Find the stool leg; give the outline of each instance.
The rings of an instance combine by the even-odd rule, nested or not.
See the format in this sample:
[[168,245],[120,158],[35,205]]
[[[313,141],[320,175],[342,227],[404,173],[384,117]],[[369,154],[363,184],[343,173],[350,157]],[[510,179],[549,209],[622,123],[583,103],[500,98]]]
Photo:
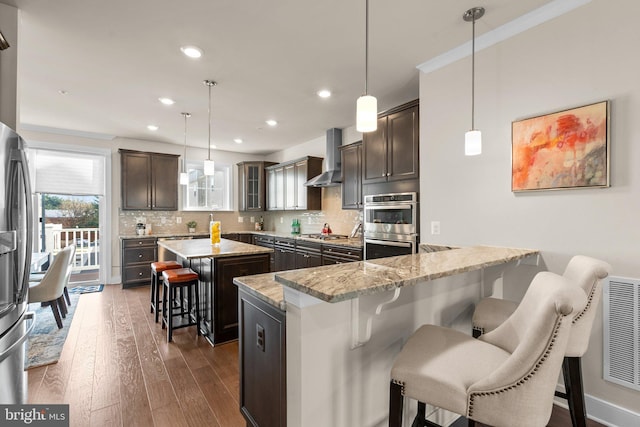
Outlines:
[[[173,311],[170,307],[168,311],[167,309],[167,342],[171,342],[172,340],[173,326]],[[171,284],[169,283],[167,288],[164,289],[166,290],[171,290]]]
[[171,310],[171,306],[169,305],[168,304],[168,297],[170,294],[168,287],[163,278],[162,283],[163,289],[162,302],[161,325],[163,330],[166,326],[167,322],[167,312]]
[[425,426],[426,414],[426,404],[422,402],[418,401],[417,408],[417,413],[412,424],[412,427],[423,427]]
[[389,415],[389,427],[401,427],[402,425],[403,397],[402,392],[402,388],[400,385],[390,381],[390,392]]
[[194,311],[195,309],[196,325],[197,335],[201,335],[199,326],[200,324],[200,312],[199,291],[199,281],[196,280],[194,284],[195,290],[194,288],[195,298],[195,306]]
[[563,377],[565,385],[567,400],[570,412],[573,427],[586,427],[586,411],[584,399],[581,370],[581,357],[565,357],[563,361]]
[[[156,296],[156,292],[157,282],[156,284],[157,277],[156,273],[152,270],[151,279],[151,285],[150,306],[150,313],[153,313],[155,308],[156,312],[157,312]],[[158,321],[156,315],[156,322]]]

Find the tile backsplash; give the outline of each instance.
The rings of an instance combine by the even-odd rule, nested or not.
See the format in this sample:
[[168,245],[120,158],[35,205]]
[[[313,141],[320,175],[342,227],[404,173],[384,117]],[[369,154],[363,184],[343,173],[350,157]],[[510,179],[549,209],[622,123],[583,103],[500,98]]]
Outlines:
[[[341,193],[340,186],[322,188],[322,211],[276,211],[254,212],[225,212],[213,211],[214,219],[221,221],[222,232],[254,231],[254,224],[262,215],[264,222],[265,230],[287,233],[291,232],[291,224],[294,219],[299,219],[302,234],[321,232],[324,224],[329,224],[334,234],[349,234],[356,223],[362,220],[362,212],[357,210],[341,210]],[[135,234],[136,223],[143,222],[152,226],[152,234],[182,234],[188,232],[186,223],[193,220],[197,222],[196,232],[208,232],[209,211],[119,211],[119,235],[126,235]],[[238,218],[243,218],[241,223]],[[253,216],[254,222],[250,221]],[[180,217],[181,223],[177,222]]]

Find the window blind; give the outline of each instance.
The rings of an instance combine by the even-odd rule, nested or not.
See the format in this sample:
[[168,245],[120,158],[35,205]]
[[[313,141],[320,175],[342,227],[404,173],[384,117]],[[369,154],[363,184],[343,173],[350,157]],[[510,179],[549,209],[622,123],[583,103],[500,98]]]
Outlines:
[[40,149],[35,149],[35,171],[30,172],[35,175],[35,192],[49,194],[78,195],[93,195],[104,196],[105,190],[105,160],[103,156],[90,154]]

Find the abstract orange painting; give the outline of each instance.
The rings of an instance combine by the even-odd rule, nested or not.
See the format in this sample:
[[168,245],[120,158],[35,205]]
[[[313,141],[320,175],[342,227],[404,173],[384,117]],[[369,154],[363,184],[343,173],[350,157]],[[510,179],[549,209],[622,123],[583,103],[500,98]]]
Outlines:
[[609,100],[597,103],[512,122],[512,191],[517,192],[521,191],[578,188],[609,187]]

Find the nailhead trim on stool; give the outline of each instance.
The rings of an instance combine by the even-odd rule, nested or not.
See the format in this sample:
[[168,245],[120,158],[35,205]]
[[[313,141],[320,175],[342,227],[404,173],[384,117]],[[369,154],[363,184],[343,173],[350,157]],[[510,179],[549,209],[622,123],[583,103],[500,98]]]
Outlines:
[[[197,335],[200,335],[200,319],[199,284],[199,275],[189,268],[181,268],[179,269],[165,270],[162,274],[163,278],[162,317],[162,327],[167,327],[167,341],[171,343],[173,330],[178,328],[196,325]],[[173,290],[181,288],[181,302],[178,313],[174,313],[174,306],[167,296],[174,295]],[[183,316],[188,315],[188,321],[177,326],[173,325],[173,318],[177,316]],[[182,301],[185,286],[187,289],[187,308],[183,307]],[[195,303],[195,318],[192,321],[191,310]],[[196,300],[192,302],[192,292]]]
[[150,312],[155,314],[155,322],[157,323],[159,319],[160,287],[158,280],[158,274],[160,274],[164,271],[170,269],[178,269],[184,267],[178,261],[157,261],[151,263],[151,297]]

